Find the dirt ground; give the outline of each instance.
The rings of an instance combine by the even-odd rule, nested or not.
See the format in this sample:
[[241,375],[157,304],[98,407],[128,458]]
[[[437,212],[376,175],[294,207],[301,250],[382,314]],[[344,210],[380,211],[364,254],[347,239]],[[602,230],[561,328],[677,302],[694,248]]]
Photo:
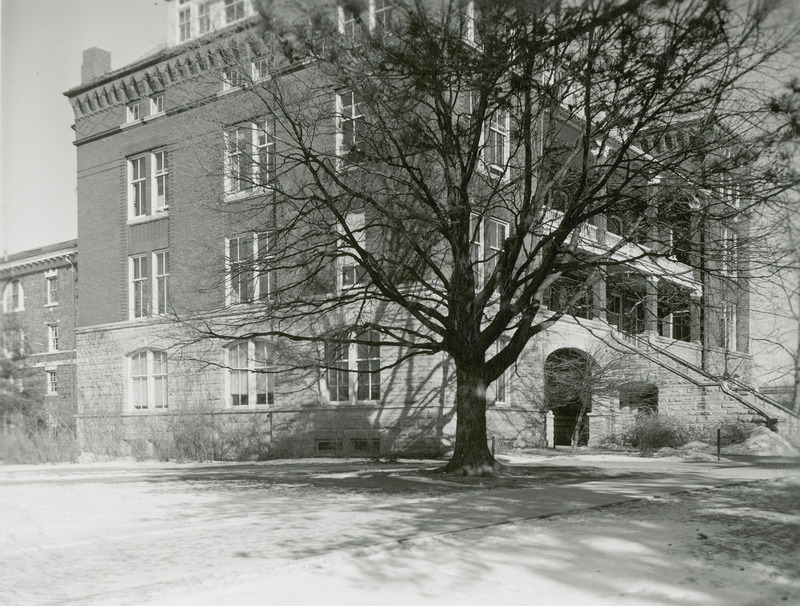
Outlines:
[[794,465],[753,461],[690,464],[677,459],[645,460],[618,455],[576,457],[506,457],[519,473],[499,481],[447,479],[424,471],[438,464],[431,461],[382,464],[353,461],[301,461],[288,463],[187,465],[125,463],[64,466],[0,466],[0,604],[320,604],[350,604],[362,597],[388,604],[479,604],[492,603],[765,605],[800,602],[800,478]]

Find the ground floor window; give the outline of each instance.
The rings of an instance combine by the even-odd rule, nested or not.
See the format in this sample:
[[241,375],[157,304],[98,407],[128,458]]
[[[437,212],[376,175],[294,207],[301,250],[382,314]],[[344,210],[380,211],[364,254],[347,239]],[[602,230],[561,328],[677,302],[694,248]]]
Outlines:
[[325,380],[329,402],[348,402],[352,393],[354,393],[359,401],[378,401],[381,395],[380,380],[381,355],[380,350],[380,335],[375,331],[368,331],[345,341],[327,343],[325,349]]
[[168,382],[167,353],[162,351],[144,351],[129,355],[129,393],[132,409],[166,409],[168,405]]
[[275,374],[270,370],[269,359],[271,351],[269,342],[256,340],[236,343],[227,348],[226,357],[226,382],[227,400],[232,407],[266,406],[274,404],[275,398]]

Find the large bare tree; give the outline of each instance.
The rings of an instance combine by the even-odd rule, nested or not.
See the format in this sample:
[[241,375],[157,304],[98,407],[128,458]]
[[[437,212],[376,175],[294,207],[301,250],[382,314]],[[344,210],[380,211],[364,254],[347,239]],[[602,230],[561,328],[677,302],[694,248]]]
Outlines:
[[489,473],[498,468],[486,443],[487,388],[518,360],[526,346],[566,314],[580,315],[588,291],[621,268],[646,275],[678,275],[688,267],[708,273],[725,274],[723,226],[772,200],[787,187],[788,175],[775,152],[785,135],[769,102],[765,73],[795,34],[778,24],[772,3],[731,3],[702,0],[588,0],[571,2],[423,0],[293,4],[263,1],[262,23],[225,56],[243,90],[235,99],[243,116],[266,117],[255,137],[229,132],[225,180],[236,190],[265,191],[265,196],[244,197],[237,207],[271,235],[254,267],[269,279],[269,298],[236,316],[235,325],[207,324],[203,333],[224,337],[270,336],[280,343],[296,343],[301,353],[280,358],[282,364],[339,370],[337,350],[352,342],[366,348],[380,342],[382,365],[400,365],[415,356],[447,355],[455,368],[456,441],[448,472]]

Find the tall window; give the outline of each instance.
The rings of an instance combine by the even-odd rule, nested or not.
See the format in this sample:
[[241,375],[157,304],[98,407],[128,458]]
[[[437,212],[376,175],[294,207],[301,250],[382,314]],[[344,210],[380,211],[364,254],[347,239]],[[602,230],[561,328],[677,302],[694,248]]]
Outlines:
[[211,31],[210,2],[203,2],[198,7],[198,31],[199,35],[203,35]]
[[326,375],[327,385],[330,401],[343,402],[349,401],[349,343],[326,343],[326,356],[328,367]]
[[48,332],[48,352],[55,352],[59,351],[59,328],[58,324],[50,324],[47,326]]
[[496,110],[490,119],[485,135],[486,138],[484,155],[486,164],[491,172],[498,175],[504,174],[508,159],[509,147],[509,113],[506,111]]
[[738,235],[732,228],[724,228],[723,233],[723,247],[722,270],[722,275],[733,278],[738,277]]
[[251,133],[249,128],[243,126],[226,131],[226,148],[227,182],[226,193],[236,193],[244,191],[250,188],[252,182],[250,176],[251,155],[250,148],[250,139]]
[[58,381],[57,372],[54,368],[54,370],[45,370],[46,378],[46,395],[58,395]]
[[146,351],[134,354],[129,357],[129,382],[130,386],[129,393],[132,408],[137,409],[168,409],[168,365],[166,352],[160,351]]
[[187,41],[191,36],[191,13],[189,7],[179,10],[178,18],[179,42]]
[[374,30],[380,32],[385,31],[388,25],[390,24],[392,8],[391,0],[371,0],[373,26]]
[[227,25],[235,22],[244,18],[245,0],[225,0],[225,21]]
[[254,163],[257,168],[255,181],[255,185],[259,187],[267,187],[275,172],[275,140],[273,128],[274,124],[268,120],[263,120],[253,124],[253,136],[255,148],[255,154]]
[[370,331],[360,337],[360,340],[364,340],[368,343],[357,343],[357,369],[358,391],[357,395],[359,400],[380,400],[380,342],[379,333]]
[[166,150],[160,150],[152,153],[154,182],[153,186],[154,198],[154,209],[157,213],[168,206],[168,155]]
[[735,351],[737,348],[737,309],[735,303],[724,302],[722,308],[720,320],[721,346],[728,350]]
[[153,308],[156,314],[166,314],[168,310],[168,288],[169,266],[169,251],[153,252],[154,283],[153,294]]
[[130,258],[130,278],[131,282],[130,295],[131,317],[136,318],[145,317],[149,315],[149,286],[148,282],[149,278],[148,255],[142,255]]
[[477,288],[481,288],[485,282],[492,274],[497,264],[502,247],[509,234],[509,224],[493,217],[489,217],[484,220],[473,214],[470,221],[471,257]]
[[340,5],[339,8],[339,31],[345,38],[348,43],[354,43],[357,35],[357,28],[359,16],[353,8]]
[[257,232],[229,238],[226,242],[227,305],[233,305],[268,299],[272,288],[272,269],[270,265],[271,258],[269,236],[267,232]]
[[19,280],[12,280],[5,285],[4,289],[3,298],[4,312],[7,313],[20,311],[24,311],[24,294],[22,285]]
[[349,239],[354,238],[359,247],[364,248],[366,244],[365,218],[364,213],[351,213],[346,217],[347,227],[351,235],[347,235],[340,226],[340,239],[338,243],[338,249],[339,255],[337,259],[338,275],[337,285],[340,290],[354,287],[363,284],[366,273],[363,267],[358,263],[356,250],[350,243]]
[[46,305],[56,305],[58,302],[58,278],[57,274],[46,276]]
[[356,153],[359,145],[363,136],[362,130],[364,118],[361,112],[360,102],[355,93],[351,91],[345,91],[337,95],[337,109],[338,123],[337,128],[338,148],[337,152],[340,158],[344,158],[351,154]]
[[146,172],[147,160],[146,156],[140,156],[129,161],[130,193],[132,216],[135,217],[145,216],[149,214],[149,210],[147,200],[147,174]]
[[265,341],[248,341],[235,344],[227,348],[227,384],[228,400],[231,406],[237,407],[250,406],[262,406],[273,405],[275,401],[275,376],[269,367],[269,344]]
[[[509,403],[508,382],[509,369],[507,369],[494,381],[495,399],[495,404],[505,404]],[[495,354],[501,352],[509,343],[508,339],[500,338],[495,344],[493,350]]]

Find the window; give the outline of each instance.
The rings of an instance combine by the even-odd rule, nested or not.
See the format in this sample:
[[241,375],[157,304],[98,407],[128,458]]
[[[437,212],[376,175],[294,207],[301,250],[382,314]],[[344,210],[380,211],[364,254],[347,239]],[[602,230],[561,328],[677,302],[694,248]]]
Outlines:
[[184,8],[179,11],[178,16],[179,42],[186,42],[191,36],[191,13],[190,8]]
[[257,122],[237,126],[226,131],[225,162],[226,167],[225,188],[227,195],[233,195],[242,194],[256,188],[268,188],[276,170],[274,124],[271,120],[261,120]]
[[198,6],[198,32],[200,36],[211,31],[210,2],[204,2]]
[[59,329],[58,324],[48,324],[48,352],[55,352],[59,351]]
[[245,7],[244,4],[245,0],[225,0],[225,21],[228,25],[244,18],[245,14],[244,11]]
[[357,369],[358,391],[357,395],[359,400],[380,400],[380,343],[379,334],[374,331],[369,331],[360,337],[366,343],[357,343],[356,347],[357,355]]
[[4,312],[6,313],[24,311],[24,294],[22,285],[19,280],[12,280],[5,285],[3,298]]
[[339,290],[346,289],[362,285],[367,271],[358,263],[356,250],[351,244],[351,237],[362,250],[366,244],[365,213],[350,213],[346,218],[347,228],[351,235],[347,235],[341,225],[339,229],[338,252],[337,263],[338,271],[337,286]]
[[168,310],[167,306],[168,302],[169,251],[153,252],[154,283],[153,294],[153,308],[156,314],[166,314]]
[[223,70],[223,91],[232,90],[241,87],[243,83],[241,74],[237,68],[228,68]]
[[[496,404],[506,404],[509,402],[508,381],[509,369],[507,369],[494,381],[495,401]],[[509,343],[508,339],[502,338],[499,338],[495,344],[494,349],[494,354],[501,352]]]
[[255,82],[267,78],[269,74],[269,64],[267,58],[259,58],[252,61],[252,80]]
[[58,305],[58,279],[57,274],[53,275],[46,276],[46,305]]
[[138,101],[127,105],[127,122],[130,123],[140,120],[140,106]]
[[337,133],[337,155],[341,158],[345,158],[359,152],[359,145],[363,136],[363,123],[364,119],[360,107],[360,102],[354,92],[346,91],[337,95],[337,114],[338,118]]
[[349,401],[349,343],[326,343],[326,358],[328,361],[328,367],[326,375],[329,400],[333,402],[344,402]]
[[725,349],[733,351],[737,350],[737,311],[735,303],[724,302],[722,307],[722,311],[720,319],[720,324],[721,346]]
[[149,278],[148,255],[143,255],[130,258],[130,278],[131,282],[130,295],[130,311],[131,318],[137,318],[149,316],[149,287],[148,280]]
[[265,341],[248,341],[235,344],[227,348],[227,384],[228,400],[231,406],[236,407],[273,405],[275,401],[275,374],[269,371],[269,343]]
[[485,137],[484,160],[490,172],[496,175],[502,176],[505,172],[508,160],[509,148],[509,123],[510,119],[508,111],[498,109],[492,114],[485,132]]
[[738,277],[738,236],[736,232],[729,228],[724,228],[723,233],[723,246],[722,271],[722,275],[732,278]]
[[385,31],[391,20],[392,5],[390,0],[371,0],[372,18],[372,26],[374,31],[380,32]]
[[130,386],[129,395],[132,408],[137,409],[168,409],[168,365],[166,352],[160,351],[146,351],[130,355]]
[[325,352],[327,369],[325,376],[329,400],[333,402],[346,402],[350,400],[352,382],[358,401],[375,401],[380,399],[380,335],[375,331],[367,331],[351,342],[326,343]]
[[484,221],[477,215],[472,214],[470,222],[471,250],[471,258],[475,274],[476,287],[481,288],[486,280],[491,276],[496,266],[504,241],[508,238],[509,224],[496,218],[490,217]]
[[344,36],[345,40],[351,44],[355,42],[357,33],[357,28],[360,17],[356,11],[351,7],[339,5],[339,32]]
[[162,150],[152,153],[153,169],[153,186],[152,190],[154,193],[154,212],[161,212],[168,207],[168,155],[166,150]]
[[150,114],[152,115],[162,113],[164,112],[164,93],[153,95],[150,99]]
[[272,290],[273,282],[270,263],[271,259],[270,238],[268,233],[264,232],[246,234],[227,239],[226,246],[227,305],[233,305],[269,299]]
[[46,395],[58,395],[58,381],[57,372],[54,368],[54,370],[45,370],[46,378]]
[[146,156],[140,156],[129,161],[129,168],[130,190],[129,196],[131,203],[132,217],[145,216],[149,214],[147,195]]

